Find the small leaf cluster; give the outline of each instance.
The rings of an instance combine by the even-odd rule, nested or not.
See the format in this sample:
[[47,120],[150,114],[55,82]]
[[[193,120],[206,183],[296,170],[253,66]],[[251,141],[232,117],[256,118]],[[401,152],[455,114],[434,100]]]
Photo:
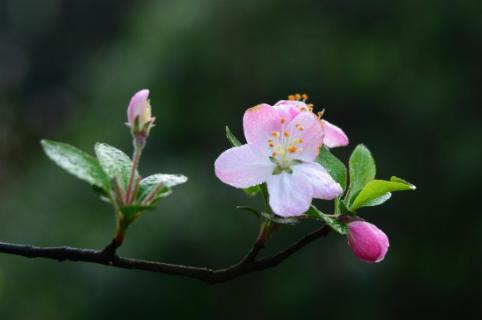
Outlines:
[[[69,173],[91,185],[94,191],[103,200],[111,203],[125,227],[137,218],[144,211],[154,209],[159,200],[171,194],[173,186],[187,182],[187,178],[183,175],[165,174],[155,174],[142,178],[134,167],[131,158],[122,151],[105,143],[96,143],[95,148],[95,157],[69,144],[48,140],[42,140],[41,144],[47,156],[60,167]],[[130,178],[133,173],[133,196],[130,201],[126,201],[126,195],[128,191]]]

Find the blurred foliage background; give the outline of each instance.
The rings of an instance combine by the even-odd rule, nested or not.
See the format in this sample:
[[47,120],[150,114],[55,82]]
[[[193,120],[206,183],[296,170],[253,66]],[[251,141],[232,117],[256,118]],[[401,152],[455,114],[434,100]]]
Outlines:
[[[254,1],[190,0],[165,1],[89,0],[0,0],[0,241],[101,248],[110,240],[115,225],[110,207],[95,198],[88,186],[58,169],[42,153],[38,141],[47,138],[69,142],[91,152],[95,141],[107,142],[131,152],[124,111],[131,95],[140,88],[150,88],[154,113],[158,120],[142,163],[142,173],[185,173],[191,180],[132,226],[120,254],[177,263],[221,267],[235,262],[248,250],[258,230],[256,218],[233,207],[239,204],[259,205],[259,199],[248,199],[241,192],[220,183],[213,174],[213,161],[227,146],[223,129],[227,123],[238,136],[242,136],[241,116],[246,108],[262,102],[273,103],[293,92],[307,92],[318,110],[326,107],[326,118],[345,129],[351,139],[350,147],[333,151],[346,161],[355,144],[365,142],[376,158],[379,178],[397,175],[417,184],[418,192],[397,194],[384,206],[361,210],[361,214],[388,233],[392,245],[386,260],[376,266],[357,261],[346,245],[346,240],[333,234],[309,246],[277,268],[213,287],[194,280],[87,264],[32,260],[0,253],[0,319],[215,319],[320,319],[343,318],[372,319],[411,319],[415,317],[474,319],[482,318],[482,221],[479,202],[482,173],[482,93],[482,6],[479,1],[367,1],[345,0]],[[276,233],[266,253],[274,252],[316,227],[312,222],[295,227],[286,227]]]

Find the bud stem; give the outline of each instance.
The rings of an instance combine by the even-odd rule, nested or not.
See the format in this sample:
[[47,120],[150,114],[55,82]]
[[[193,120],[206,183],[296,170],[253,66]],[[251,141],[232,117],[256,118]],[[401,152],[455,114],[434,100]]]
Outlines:
[[[139,164],[142,153],[142,151],[145,145],[145,140],[142,141],[142,143],[138,143],[139,141],[140,140],[136,139],[134,141],[134,149],[132,169],[131,172],[128,185],[126,197],[126,204],[132,204],[132,203],[135,198],[135,191],[137,188],[137,186],[134,186],[135,178],[136,174]],[[136,184],[138,183],[136,180]]]

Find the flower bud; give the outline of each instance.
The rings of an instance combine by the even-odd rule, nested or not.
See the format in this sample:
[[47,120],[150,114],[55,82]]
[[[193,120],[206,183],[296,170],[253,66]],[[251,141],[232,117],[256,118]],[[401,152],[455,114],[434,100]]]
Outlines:
[[130,101],[127,111],[128,121],[128,125],[136,131],[142,131],[145,127],[151,123],[153,119],[151,113],[151,108],[150,103],[148,99],[149,95],[149,90],[143,89],[134,94]]
[[389,248],[389,241],[387,235],[374,225],[364,221],[357,220],[348,224],[348,244],[356,256],[363,261],[370,263],[377,263],[383,260]]

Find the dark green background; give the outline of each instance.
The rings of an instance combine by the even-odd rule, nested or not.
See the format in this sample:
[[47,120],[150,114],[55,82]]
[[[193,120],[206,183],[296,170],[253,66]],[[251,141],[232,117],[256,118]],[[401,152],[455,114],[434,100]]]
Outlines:
[[[177,263],[222,267],[234,262],[247,251],[257,232],[256,218],[233,208],[239,204],[259,205],[259,199],[247,199],[241,192],[219,182],[213,174],[213,161],[227,147],[223,128],[227,124],[241,137],[241,117],[246,108],[262,102],[273,103],[293,92],[307,92],[318,110],[326,107],[326,118],[342,127],[352,140],[349,147],[333,151],[345,161],[356,144],[363,142],[373,151],[381,179],[395,174],[418,185],[417,192],[396,194],[385,206],[359,211],[388,234],[391,246],[385,262],[372,266],[356,260],[342,237],[333,235],[314,243],[276,268],[213,287],[194,280],[88,264],[26,259],[0,253],[0,319],[294,319],[406,319],[423,318],[480,319],[482,315],[481,245],[482,241],[481,195],[482,129],[482,6],[479,1],[366,1],[178,0],[174,1],[28,0],[0,0],[0,241],[99,248],[106,244],[113,232],[113,215],[109,206],[97,200],[86,185],[55,167],[42,153],[38,141],[43,137],[65,141],[90,151],[97,140],[110,143],[131,152],[124,110],[131,95],[140,88],[150,88],[154,115],[158,120],[142,162],[141,173],[185,173],[191,180],[132,226],[120,254]],[[267,252],[273,252],[317,226],[309,223],[285,228],[276,234]]]

